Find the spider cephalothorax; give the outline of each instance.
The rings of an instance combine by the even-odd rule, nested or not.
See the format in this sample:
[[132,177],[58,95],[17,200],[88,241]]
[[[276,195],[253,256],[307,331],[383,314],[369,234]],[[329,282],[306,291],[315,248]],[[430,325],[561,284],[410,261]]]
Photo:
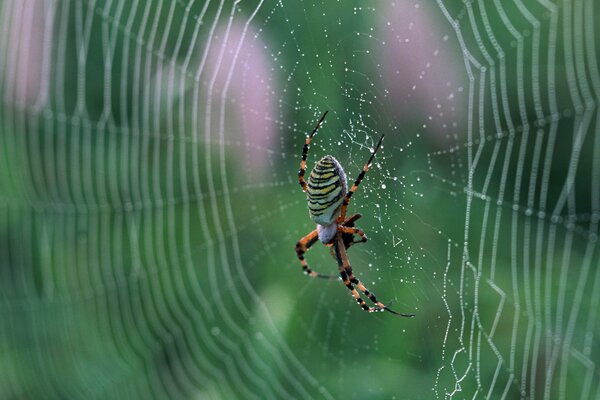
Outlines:
[[[354,275],[347,256],[347,249],[354,244],[367,242],[367,238],[363,231],[355,227],[354,222],[362,217],[359,213],[346,218],[346,212],[350,199],[367,172],[374,157],[380,147],[384,136],[382,135],[369,159],[351,188],[347,191],[346,175],[340,163],[333,156],[325,156],[316,163],[309,176],[308,183],[303,179],[306,172],[306,161],[311,140],[327,115],[326,111],[311,134],[306,139],[303,150],[298,176],[300,184],[307,197],[309,213],[313,221],[317,224],[317,228],[297,242],[296,251],[304,272],[311,277],[330,278],[336,277],[319,273],[310,269],[304,257],[304,253],[315,243],[319,240],[324,244],[331,247],[331,252],[338,264],[340,276],[344,283],[363,310],[368,312],[387,311],[400,316],[410,317],[414,314],[401,314],[394,311],[376,299],[375,295],[368,290]],[[369,307],[361,297],[355,286],[377,306]],[[361,240],[354,240],[355,235],[359,236]]]

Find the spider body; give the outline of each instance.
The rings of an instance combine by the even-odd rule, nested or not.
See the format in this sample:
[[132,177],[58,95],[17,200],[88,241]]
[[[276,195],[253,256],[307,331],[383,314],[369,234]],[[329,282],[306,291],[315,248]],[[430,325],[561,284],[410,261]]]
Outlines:
[[347,185],[345,173],[339,162],[333,157],[328,155],[318,161],[309,176],[306,192],[310,217],[317,225],[319,240],[325,244],[329,243],[333,238],[337,230],[337,225],[336,221],[345,197],[347,193]]
[[[374,157],[379,149],[384,136],[382,135],[369,159],[351,188],[348,191],[345,173],[340,163],[332,156],[325,156],[318,161],[309,176],[308,183],[304,180],[309,146],[318,129],[327,114],[327,110],[321,118],[312,132],[306,139],[304,146],[298,174],[299,183],[306,194],[310,217],[317,225],[316,229],[298,241],[296,245],[296,252],[305,273],[310,276],[330,279],[336,277],[319,273],[311,269],[305,260],[304,255],[308,249],[318,241],[331,247],[331,254],[337,262],[340,277],[362,310],[369,312],[387,311],[396,315],[413,318],[414,314],[404,314],[398,313],[379,301],[354,275],[346,251],[354,244],[367,242],[367,238],[363,231],[355,227],[355,221],[362,217],[359,213],[346,218],[346,212],[352,196],[365,176]],[[361,297],[356,288],[374,303],[375,307],[369,307]],[[356,235],[360,236],[360,240],[355,240]]]

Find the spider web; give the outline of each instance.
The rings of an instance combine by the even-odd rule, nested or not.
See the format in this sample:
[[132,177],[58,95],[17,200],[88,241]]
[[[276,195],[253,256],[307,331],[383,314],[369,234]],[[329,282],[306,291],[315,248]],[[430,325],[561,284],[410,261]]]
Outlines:
[[[600,121],[596,112],[600,83],[596,48],[598,5],[592,1],[555,2],[413,1],[363,3],[260,1],[2,1],[0,22],[0,166],[0,398],[599,398],[600,274],[597,239],[600,216]],[[349,207],[370,240],[348,250],[354,271],[370,290],[397,311],[417,314],[412,320],[361,312],[340,281],[311,280],[303,275],[293,250],[296,241],[313,229],[296,175],[304,138],[325,110],[330,113],[310,148],[308,167],[325,154],[335,155],[352,181],[358,174],[381,133],[386,135],[382,148]],[[336,273],[336,264],[319,243],[306,254],[310,266],[321,273]]]

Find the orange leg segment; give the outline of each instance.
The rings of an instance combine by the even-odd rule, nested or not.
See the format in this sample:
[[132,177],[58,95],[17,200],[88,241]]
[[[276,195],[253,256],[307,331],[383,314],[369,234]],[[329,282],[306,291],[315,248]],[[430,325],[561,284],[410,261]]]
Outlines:
[[322,274],[318,272],[312,270],[308,265],[304,255],[309,249],[312,245],[318,241],[318,231],[315,229],[297,242],[295,250],[302,266],[303,272],[307,275],[314,278],[337,279],[337,276],[331,275]]

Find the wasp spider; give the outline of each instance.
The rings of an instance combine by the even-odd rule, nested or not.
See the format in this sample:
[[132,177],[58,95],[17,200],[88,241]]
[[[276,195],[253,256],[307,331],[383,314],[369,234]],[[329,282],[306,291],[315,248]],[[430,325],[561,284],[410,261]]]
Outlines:
[[[317,224],[317,228],[298,241],[296,245],[296,252],[302,266],[304,273],[312,277],[327,278],[337,278],[311,270],[306,261],[304,255],[309,248],[319,240],[324,244],[329,247],[332,255],[337,261],[340,277],[363,311],[373,312],[387,311],[396,315],[413,318],[414,314],[401,314],[391,309],[380,301],[355,277],[347,255],[347,249],[354,244],[367,242],[367,238],[363,231],[355,227],[354,222],[362,217],[359,213],[346,218],[346,212],[351,198],[367,172],[375,155],[379,149],[384,136],[382,135],[369,159],[348,192],[345,173],[339,162],[332,156],[328,155],[320,159],[313,168],[307,182],[304,178],[309,145],[327,114],[327,110],[321,118],[312,132],[306,139],[303,149],[298,177],[300,185],[307,196],[309,212],[312,220]],[[369,307],[361,297],[356,288],[374,303],[375,307]],[[360,240],[355,240],[355,235],[360,236]]]

